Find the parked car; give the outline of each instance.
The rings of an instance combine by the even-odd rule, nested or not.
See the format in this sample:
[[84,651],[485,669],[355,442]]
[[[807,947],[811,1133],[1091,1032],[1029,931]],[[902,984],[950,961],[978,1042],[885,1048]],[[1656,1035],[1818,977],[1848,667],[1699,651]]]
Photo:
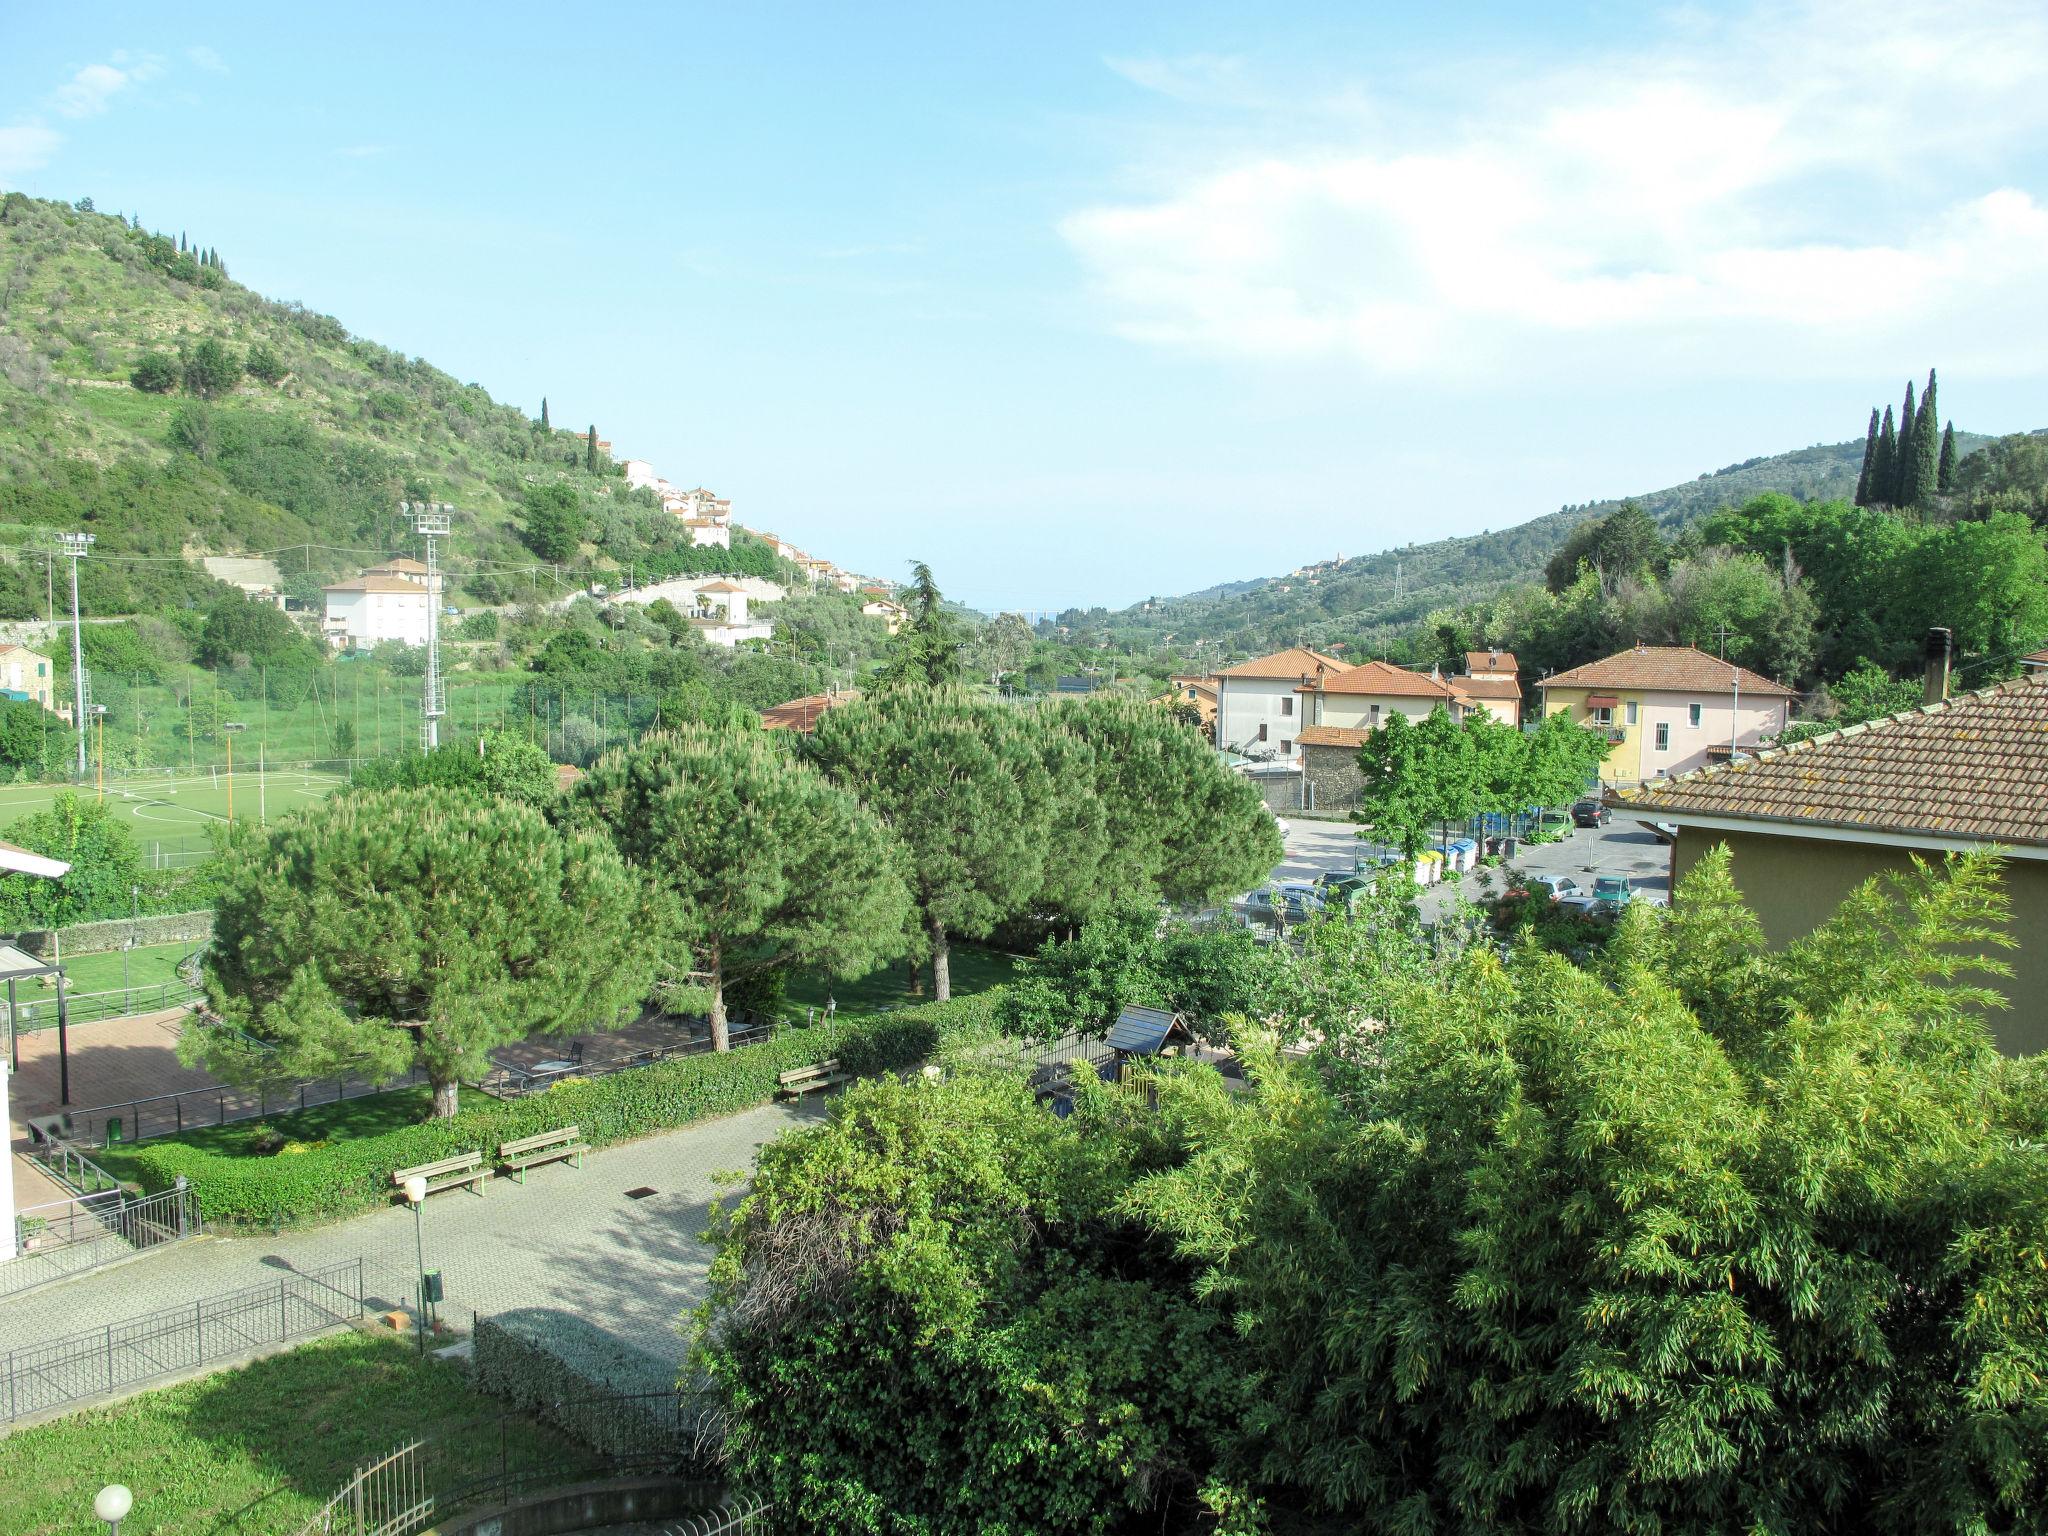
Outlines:
[[1600,905],[1617,909],[1629,905],[1633,895],[1630,878],[1625,875],[1604,875],[1596,877],[1592,891],[1593,900]]
[[1583,892],[1577,892],[1559,897],[1555,904],[1558,910],[1590,917],[1612,910],[1603,906],[1596,898]]
[[1303,921],[1322,909],[1323,900],[1316,887],[1310,882],[1292,881],[1262,887],[1247,894],[1237,905],[1253,920],[1269,923],[1290,923]]
[[1553,903],[1581,893],[1581,888],[1573,878],[1566,875],[1540,874],[1529,877],[1527,883],[1531,891],[1545,892]]
[[1537,834],[1553,834],[1561,837],[1567,835],[1573,830],[1574,823],[1569,811],[1546,809],[1537,818]]
[[1576,827],[1596,829],[1611,822],[1612,816],[1610,808],[1600,799],[1593,797],[1585,797],[1575,802],[1570,809],[1571,818]]

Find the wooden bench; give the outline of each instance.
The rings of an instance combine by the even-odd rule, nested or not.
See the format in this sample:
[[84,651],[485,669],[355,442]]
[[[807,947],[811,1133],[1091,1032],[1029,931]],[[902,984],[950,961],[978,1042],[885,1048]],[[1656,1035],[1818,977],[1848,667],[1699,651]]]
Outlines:
[[846,1074],[841,1072],[836,1057],[818,1063],[778,1074],[778,1097],[796,1097],[811,1091],[829,1088],[848,1079]]
[[470,1151],[422,1165],[396,1170],[392,1175],[392,1185],[402,1190],[408,1179],[418,1176],[426,1180],[428,1194],[463,1185],[471,1186],[475,1194],[483,1195],[482,1182],[487,1176],[481,1151]]
[[580,1137],[580,1127],[571,1125],[556,1130],[502,1142],[498,1148],[498,1165],[501,1170],[512,1172],[523,1185],[525,1170],[529,1167],[557,1160],[572,1159],[580,1170],[582,1154],[591,1149]]

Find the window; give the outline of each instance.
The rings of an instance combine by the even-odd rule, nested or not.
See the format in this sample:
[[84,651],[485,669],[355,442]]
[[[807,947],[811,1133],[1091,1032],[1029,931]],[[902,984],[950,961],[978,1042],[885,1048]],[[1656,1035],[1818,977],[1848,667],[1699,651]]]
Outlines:
[[1268,740],[1268,727],[1266,723],[1261,722],[1258,727],[1257,739],[1262,742]]
[[1693,728],[1698,728],[1702,722],[1702,705],[1698,703],[1693,703],[1688,706],[1688,725]]
[[1627,725],[1634,726],[1638,723],[1638,701],[1627,701],[1625,708]]
[[1372,726],[1377,727],[1380,721],[1380,706],[1376,703],[1369,706],[1369,718]]
[[1294,711],[1294,705],[1295,701],[1292,696],[1282,697],[1280,714],[1284,717],[1291,717]]
[[46,662],[39,662],[37,666],[37,677],[47,676],[48,666]]
[[1601,728],[1610,728],[1612,724],[1612,709],[1607,706],[1598,706],[1591,711],[1591,717],[1592,723]]
[[1279,748],[1281,755],[1285,756],[1291,754],[1293,744],[1290,739],[1282,738],[1279,744]]
[[1668,722],[1659,722],[1655,727],[1655,749],[1661,752],[1669,750],[1669,734],[1670,728]]

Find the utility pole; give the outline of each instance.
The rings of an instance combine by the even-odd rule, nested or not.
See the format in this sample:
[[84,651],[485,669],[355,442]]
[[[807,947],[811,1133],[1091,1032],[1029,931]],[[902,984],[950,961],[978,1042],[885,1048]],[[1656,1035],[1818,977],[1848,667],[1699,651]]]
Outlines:
[[1718,659],[1726,661],[1726,643],[1731,632],[1729,626],[1724,622],[1717,626]]
[[90,533],[65,533],[60,536],[62,551],[70,561],[71,603],[73,627],[72,644],[73,653],[75,722],[78,735],[77,754],[77,779],[83,785],[87,773],[87,754],[86,682],[82,656],[82,638],[79,599],[78,560],[88,554],[95,539]]
[[429,599],[423,705],[423,750],[430,752],[438,746],[438,723],[445,711],[445,697],[440,677],[438,623],[441,601],[436,540],[449,532],[451,505],[436,503],[402,503],[403,510],[424,541],[427,571],[426,582]]

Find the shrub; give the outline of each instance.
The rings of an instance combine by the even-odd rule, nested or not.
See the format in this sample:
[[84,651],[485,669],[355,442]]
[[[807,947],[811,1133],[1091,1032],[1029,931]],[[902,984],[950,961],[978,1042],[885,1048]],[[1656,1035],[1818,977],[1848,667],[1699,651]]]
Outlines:
[[669,1445],[674,1426],[673,1404],[658,1399],[629,1409],[608,1403],[593,1413],[581,1400],[620,1394],[649,1394],[675,1390],[675,1366],[625,1343],[573,1313],[551,1308],[524,1308],[477,1320],[473,1336],[473,1370],[477,1389],[558,1426],[607,1454],[630,1455]]
[[849,1072],[866,1074],[910,1068],[947,1045],[970,1045],[994,1038],[996,990],[881,1015],[787,1030],[769,1041],[724,1053],[693,1055],[595,1079],[571,1079],[523,1100],[499,1101],[472,1090],[456,1116],[319,1146],[291,1158],[228,1155],[175,1139],[143,1144],[130,1155],[129,1164],[147,1193],[170,1188],[181,1173],[195,1186],[206,1220],[235,1227],[332,1220],[373,1208],[392,1199],[392,1171],[475,1149],[488,1155],[505,1140],[575,1124],[593,1147],[623,1142],[772,1101],[779,1074],[835,1055]]
[[130,383],[139,391],[157,394],[168,393],[176,388],[182,375],[177,360],[162,352],[152,352],[143,355],[131,372]]

